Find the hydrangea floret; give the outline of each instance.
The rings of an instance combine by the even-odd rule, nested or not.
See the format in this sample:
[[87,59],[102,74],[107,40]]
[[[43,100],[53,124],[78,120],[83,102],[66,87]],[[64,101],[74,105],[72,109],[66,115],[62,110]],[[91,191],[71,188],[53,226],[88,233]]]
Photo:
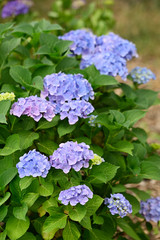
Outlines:
[[151,198],[145,201],[141,201],[140,205],[140,209],[139,213],[148,221],[152,221],[156,222],[160,221],[160,198],[159,196],[155,198]]
[[91,160],[91,165],[90,169],[91,169],[93,165],[99,165],[103,162],[105,162],[105,160],[103,158],[96,154],[94,154],[94,158],[92,159]]
[[88,200],[93,198],[93,193],[90,189],[89,187],[84,184],[85,185],[82,185],[74,186],[66,190],[60,192],[59,197],[58,199],[63,203],[61,204],[68,205],[70,202],[70,205],[74,206],[78,204],[79,202],[81,205],[85,205]]
[[44,79],[44,91],[41,92],[41,97],[44,98],[48,97],[49,101],[55,106],[55,112],[60,114],[61,120],[62,120],[67,117],[69,120],[69,124],[73,124],[77,122],[78,121],[78,117],[82,118],[86,118],[89,114],[93,112],[94,110],[93,106],[87,101],[90,99],[94,99],[94,92],[92,88],[90,83],[85,79],[83,77],[81,74],[70,74],[59,73],[55,74],[47,75]]
[[10,0],[12,1],[8,1],[4,6],[1,13],[2,18],[6,18],[12,16],[16,16],[21,14],[25,14],[28,13],[29,9],[32,4],[33,3],[29,0],[28,1],[26,0]]
[[90,147],[84,143],[83,142],[78,144],[77,142],[68,141],[68,142],[60,144],[58,149],[50,156],[50,162],[52,167],[63,170],[64,173],[68,173],[72,168],[76,171],[78,172],[82,168],[88,168],[89,166],[89,160],[94,158],[94,155],[92,150],[89,150]]
[[96,117],[97,119],[97,115],[91,115],[87,118],[89,118],[88,124],[92,127],[96,127],[96,125],[99,129],[101,126],[101,124],[96,124],[95,121]]
[[6,93],[1,93],[0,96],[0,101],[5,100],[9,100],[14,101],[15,99],[15,94],[13,92],[9,93],[10,92],[4,92]]
[[83,29],[79,29],[77,30],[73,30],[67,33],[62,36],[59,36],[59,39],[73,41],[73,43],[70,47],[70,49],[74,56],[75,55],[85,55],[94,52],[94,50],[96,42],[96,36],[90,31],[85,30]]
[[62,120],[66,118],[67,116],[70,125],[75,124],[78,120],[78,118],[87,118],[88,115],[94,111],[94,107],[88,102],[84,100],[71,100],[70,102],[66,103],[64,103],[60,109],[60,119]]
[[121,218],[125,217],[128,213],[132,213],[132,206],[129,202],[122,194],[118,193],[116,194],[111,194],[111,197],[109,198],[105,198],[104,204],[106,204],[110,211],[112,215],[119,214]]
[[32,96],[24,98],[19,98],[18,101],[13,104],[9,113],[18,117],[25,115],[32,117],[37,123],[43,116],[47,121],[51,121],[55,115],[55,107],[48,101],[39,97],[35,96]]
[[130,75],[133,81],[134,82],[138,84],[144,84],[148,82],[153,79],[154,81],[156,78],[156,77],[154,73],[149,69],[148,69],[145,67],[138,67],[138,66],[134,68],[134,70],[133,68],[129,74],[129,77]]
[[50,162],[49,162],[47,157],[34,149],[35,150],[32,150],[20,157],[20,162],[15,166],[17,167],[20,178],[22,178],[26,176],[31,176],[35,177],[40,176],[44,178],[47,176],[48,172],[51,167]]

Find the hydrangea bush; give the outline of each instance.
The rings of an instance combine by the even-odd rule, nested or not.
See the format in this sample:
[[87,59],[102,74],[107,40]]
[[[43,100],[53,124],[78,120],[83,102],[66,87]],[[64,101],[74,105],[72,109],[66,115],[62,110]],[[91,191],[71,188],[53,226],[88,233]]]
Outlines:
[[[134,185],[145,179],[151,179],[160,180],[160,158],[155,149],[147,141],[147,134],[144,129],[135,126],[136,122],[144,117],[148,108],[156,102],[158,93],[148,89],[139,88],[140,84],[145,83],[156,76],[148,69],[128,72],[127,61],[138,56],[135,45],[112,33],[100,37],[84,31],[83,45],[80,39],[81,33],[74,38],[65,38],[68,34],[58,36],[54,35],[61,27],[46,20],[42,20],[29,23],[16,24],[9,22],[0,25],[0,167],[0,240],[26,240],[49,240],[53,239],[76,240],[80,239],[95,240],[127,239],[131,237],[133,240],[150,239],[141,223],[145,221],[160,221],[160,204],[159,196],[152,198],[148,193],[138,190]],[[114,78],[118,75],[124,80],[128,78],[131,82],[119,81]],[[152,226],[147,224],[149,232]],[[84,61],[89,62],[82,67]]]

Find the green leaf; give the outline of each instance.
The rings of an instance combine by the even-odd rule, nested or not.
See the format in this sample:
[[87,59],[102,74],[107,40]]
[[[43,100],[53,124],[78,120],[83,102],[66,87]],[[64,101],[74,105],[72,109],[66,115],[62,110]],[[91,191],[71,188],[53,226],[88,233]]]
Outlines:
[[131,155],[132,155],[132,151],[134,147],[133,144],[127,141],[118,141],[117,143],[110,145],[111,144],[106,144],[107,147],[109,151],[115,151],[129,153]]
[[59,53],[57,54],[61,55],[65,53],[69,50],[69,47],[72,43],[72,41],[69,41],[65,40],[66,41],[63,40],[59,40],[55,45],[55,50]]
[[84,217],[86,213],[86,211],[87,211],[85,206],[79,204],[77,205],[73,208],[74,209],[69,210],[69,216],[71,220],[80,222]]
[[135,156],[132,156],[128,155],[127,158],[128,167],[133,174],[135,175],[139,175],[139,174],[141,170],[140,165],[140,161],[138,157],[134,155]]
[[34,132],[28,131],[22,131],[18,133],[18,134],[20,138],[20,148],[21,150],[29,148],[33,143],[33,141],[38,139],[39,138],[39,134]]
[[146,89],[138,89],[136,92],[137,97],[136,100],[137,105],[144,109],[146,109],[150,107],[152,105],[153,105],[157,98],[158,92],[152,91],[154,90]]
[[88,217],[93,215],[98,209],[101,205],[103,203],[104,199],[97,195],[93,195],[93,198],[88,201],[85,205],[85,206],[87,210],[86,216],[88,216]]
[[26,214],[28,210],[28,206],[24,203],[23,202],[22,206],[18,207],[14,207],[13,209],[13,213],[14,217],[18,218],[16,219],[24,220],[25,222],[26,218]]
[[11,52],[18,46],[20,45],[21,39],[17,38],[10,38],[12,39],[7,40],[9,39],[4,40],[0,46],[0,63],[2,63],[7,57],[10,53]]
[[21,190],[25,189],[30,186],[30,185],[32,182],[34,178],[31,176],[27,177],[25,177],[21,179],[20,180],[19,185]]
[[140,238],[130,225],[123,219],[122,218],[118,218],[116,219],[117,223],[121,229],[135,240],[142,240]]
[[73,58],[69,57],[64,57],[66,58],[63,58],[61,62],[57,65],[56,70],[57,72],[62,71],[64,71],[75,68],[76,66],[77,68],[78,62],[78,61],[72,57]]
[[57,114],[52,120],[51,122],[46,121],[48,120],[41,119],[38,124],[38,126],[36,130],[36,131],[42,129],[48,129],[53,127],[56,126],[60,118]]
[[15,240],[19,238],[24,235],[27,230],[29,228],[30,222],[28,217],[27,219],[27,216],[25,221],[23,220],[18,219],[12,216],[8,219],[8,220],[6,224],[6,228],[7,234],[8,235],[10,239]]
[[146,142],[147,138],[147,133],[143,130],[145,129],[137,128],[133,128],[132,131],[133,133],[137,138],[140,142],[144,144]]
[[39,21],[38,21],[36,25],[35,26],[35,31],[38,32],[49,32],[55,30],[62,30],[62,27],[60,25],[56,24],[52,24],[48,21],[44,19],[43,19]]
[[58,148],[58,144],[50,140],[43,140],[41,141],[36,143],[37,147],[39,151],[48,155],[52,155],[54,151]]
[[16,176],[17,172],[17,168],[15,167],[11,167],[13,168],[10,168],[4,171],[4,172],[0,174],[0,188],[4,188],[8,183],[12,181],[12,179]]
[[32,82],[31,81],[31,72],[27,69],[22,66],[18,65],[20,66],[12,66],[10,69],[10,74],[13,79],[18,83],[25,87],[26,87],[30,86]]
[[74,131],[76,127],[76,124],[72,125],[69,125],[68,121],[64,121],[60,123],[57,129],[59,136],[60,137],[64,136],[65,135]]
[[39,90],[43,90],[43,78],[39,76],[37,76],[33,78],[32,81],[32,86],[37,89]]
[[93,224],[95,224],[102,225],[104,222],[104,220],[102,216],[97,216],[95,213],[93,216]]
[[140,176],[147,179],[160,180],[160,168],[157,167],[157,164],[154,163],[150,161],[145,161],[141,162],[141,172],[139,176]]
[[12,134],[14,135],[10,135],[7,139],[6,142],[6,146],[5,144],[4,148],[0,149],[0,156],[7,156],[13,153],[18,150],[20,150],[20,139],[18,134]]
[[125,192],[126,190],[125,186],[120,184],[116,184],[116,185],[112,187],[112,191],[113,195],[115,193]]
[[145,116],[146,112],[140,110],[134,109],[135,110],[130,110],[123,112],[124,115],[126,119],[127,125],[127,127],[130,127],[139,120]]
[[32,28],[31,24],[25,23],[21,23],[15,26],[13,31],[11,32],[16,33],[24,33],[28,35],[32,36],[33,32],[33,26]]
[[54,190],[53,184],[48,182],[44,182],[40,185],[39,189],[39,193],[41,196],[45,196],[46,197],[52,195],[52,194]]
[[0,123],[8,123],[6,121],[6,117],[5,116],[7,113],[10,107],[11,103],[11,101],[7,100],[9,101],[6,100],[2,100],[4,101],[0,101]]
[[132,191],[134,192],[132,193],[135,193],[138,199],[144,201],[145,201],[150,198],[150,194],[149,194],[144,191],[140,190],[136,188],[127,188]]
[[107,239],[105,240],[110,240],[112,239],[107,237],[106,239],[106,232],[105,232],[101,230],[95,229],[93,229],[89,231],[88,230],[85,232],[84,239],[95,240],[102,240]]
[[42,234],[47,233],[48,233],[54,230],[59,229],[63,229],[66,225],[67,217],[68,216],[62,213],[58,213],[53,216],[51,216],[47,217],[46,221],[44,223],[42,231],[44,233]]
[[4,231],[0,233],[0,240],[6,240],[6,230],[4,230]]
[[124,123],[125,119],[124,115],[122,115],[124,114],[119,111],[115,110],[109,110],[109,111],[112,115],[116,121],[117,123],[122,124]]
[[75,223],[67,221],[69,222],[67,224],[63,231],[63,239],[66,240],[77,240],[79,239],[81,234],[80,233],[76,225],[75,224]]
[[2,203],[5,203],[9,198],[11,194],[9,193],[11,192],[6,192],[4,196],[5,197],[0,197],[0,206],[4,204]]
[[8,206],[4,205],[0,207],[0,222],[2,222],[6,216],[8,211]]
[[17,240],[36,240],[37,239],[32,233],[28,232],[26,232],[22,237]]
[[119,167],[106,162],[105,162],[98,165],[93,166],[90,172],[90,176],[88,178],[88,182],[93,184],[106,183],[112,179],[113,179],[116,174],[117,170]]
[[117,80],[113,77],[108,75],[99,75],[99,76],[93,79],[92,85],[96,88],[103,86],[115,85],[119,84]]
[[1,23],[0,26],[0,34],[4,34],[2,33],[6,32],[12,28],[14,24],[13,22],[9,22],[5,23]]
[[29,209],[35,202],[38,198],[39,197],[39,193],[37,193],[29,192],[31,193],[27,193],[24,197],[22,202],[27,204],[28,206]]
[[91,224],[91,220],[89,216],[85,216],[80,223],[83,227],[89,230],[93,229],[92,228]]

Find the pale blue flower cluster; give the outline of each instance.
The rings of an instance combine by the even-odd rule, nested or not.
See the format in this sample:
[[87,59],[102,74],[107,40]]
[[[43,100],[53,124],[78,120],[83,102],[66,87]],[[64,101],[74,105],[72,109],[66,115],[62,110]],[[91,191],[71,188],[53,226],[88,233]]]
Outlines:
[[104,204],[106,204],[110,211],[112,215],[119,214],[121,218],[125,217],[128,213],[132,213],[132,206],[129,202],[122,194],[118,193],[116,194],[111,194],[111,197],[109,198],[105,198],[105,200]]
[[13,104],[10,111],[10,114],[20,117],[22,115],[26,115],[31,117],[36,121],[38,122],[42,117],[49,121],[51,121],[55,115],[55,107],[48,101],[39,97],[35,96],[31,96],[29,97],[23,98],[19,98],[18,101]]
[[68,141],[68,142],[60,144],[58,149],[50,156],[50,162],[52,166],[53,167],[57,169],[62,169],[64,173],[68,173],[72,168],[76,171],[78,171],[82,168],[88,168],[89,166],[89,160],[94,158],[94,155],[92,150],[89,150],[89,146],[84,143],[83,142],[78,144],[77,142]]
[[12,16],[16,16],[20,14],[24,14],[28,13],[29,9],[32,4],[30,0],[26,1],[28,0],[10,0],[12,1],[8,1],[4,6],[1,13],[2,18],[6,18]]
[[22,156],[20,158],[20,162],[15,166],[17,167],[20,178],[22,178],[26,176],[31,176],[35,177],[40,176],[44,178],[47,176],[48,172],[51,167],[50,162],[49,162],[47,157],[34,149],[34,150],[29,151],[26,155],[26,153]]
[[[62,37],[64,40],[71,40],[74,42],[71,46],[71,52],[75,55],[82,55],[82,59],[81,61],[80,68],[83,69],[93,64],[99,70],[101,74],[115,76],[119,75],[123,80],[126,80],[128,73],[127,64],[127,60],[131,60],[134,57],[138,56],[136,48],[134,44],[130,42],[111,32],[107,35],[103,35],[99,37],[94,35],[90,36],[90,42],[89,39],[89,33],[84,30],[74,30],[76,31],[71,31]],[[79,34],[83,32],[83,35]],[[82,35],[82,40],[81,38]]]
[[141,68],[143,67],[135,67],[129,74],[131,77],[133,81],[134,82],[140,84],[144,84],[151,80],[151,79],[155,80],[156,78],[155,74],[149,69],[148,69],[145,67]]
[[77,122],[78,121],[78,117],[82,118],[86,118],[90,113],[94,111],[94,109],[92,105],[87,101],[90,99],[94,99],[94,93],[90,83],[85,79],[83,77],[81,74],[70,74],[59,73],[55,74],[47,75],[44,79],[44,91],[41,92],[41,97],[44,98],[48,97],[49,101],[55,106],[55,111],[60,114],[61,118],[61,120],[67,117],[69,120],[69,124],[73,124]]
[[74,186],[66,190],[60,192],[59,197],[58,199],[63,203],[61,204],[68,205],[70,202],[70,205],[74,206],[78,204],[79,202],[81,205],[85,205],[88,200],[93,198],[93,193],[88,186],[84,185],[77,185],[79,186]]
[[107,35],[103,35],[99,37],[97,37],[96,42],[97,46],[101,46],[104,50],[108,52],[113,51],[115,54],[120,56],[126,60],[130,60],[134,57],[138,57],[138,56],[135,44],[125,39],[124,39],[117,35],[112,32],[111,32]]
[[93,33],[86,30],[80,29],[76,30],[73,30],[67,33],[62,36],[59,36],[59,39],[73,41],[73,43],[70,47],[70,49],[73,55],[85,55],[93,52],[95,47],[96,41],[96,37]]
[[141,208],[139,212],[147,221],[152,221],[156,222],[160,221],[160,197],[155,197],[157,198],[152,198],[145,201],[141,201],[140,206]]

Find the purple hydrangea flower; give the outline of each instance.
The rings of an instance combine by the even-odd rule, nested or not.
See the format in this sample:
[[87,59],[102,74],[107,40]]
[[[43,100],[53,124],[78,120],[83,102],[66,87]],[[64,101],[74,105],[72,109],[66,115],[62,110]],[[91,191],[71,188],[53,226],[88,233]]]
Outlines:
[[19,117],[22,115],[26,115],[31,117],[36,121],[38,122],[43,116],[46,120],[51,121],[52,119],[55,115],[55,107],[48,101],[39,97],[35,96],[32,96],[24,98],[19,98],[18,101],[13,104],[9,113]]
[[20,14],[26,14],[28,12],[31,5],[31,1],[21,0],[14,0],[7,2],[4,7],[3,6],[2,12],[1,14],[2,18],[6,18],[12,16],[16,16]]
[[52,166],[53,167],[57,169],[62,169],[64,173],[68,173],[71,169],[72,168],[76,171],[78,172],[81,168],[88,168],[89,166],[89,160],[94,158],[94,155],[92,150],[89,150],[89,146],[84,143],[79,143],[79,144],[76,142],[68,141],[68,142],[60,144],[58,149],[50,156],[50,162]]
[[139,212],[147,221],[152,221],[156,222],[160,221],[160,197],[155,197],[157,198],[152,198],[145,201],[141,201],[140,206],[141,208]]
[[105,52],[111,51],[120,56],[126,60],[130,60],[134,57],[138,57],[136,46],[131,42],[125,39],[124,39],[117,35],[111,32],[107,35],[103,35],[99,37],[97,37],[96,42],[97,46],[101,46]]
[[145,67],[141,68],[143,67],[136,67],[133,69],[132,70],[129,75],[130,75],[134,83],[135,82],[139,84],[144,84],[151,80],[151,79],[155,80],[156,78],[155,74],[149,69],[148,69]]
[[122,194],[118,193],[116,194],[111,194],[111,197],[109,198],[105,198],[105,200],[104,204],[106,204],[108,208],[109,208],[112,215],[119,214],[121,218],[125,217],[128,213],[132,213],[132,206],[129,202]]
[[105,52],[102,47],[98,47],[95,52],[94,54],[91,54],[87,56],[86,55],[84,59],[83,57],[80,66],[80,68],[83,69],[93,64],[94,64],[97,69],[98,70],[99,70],[101,74],[114,76],[114,77],[118,75],[125,81],[128,74],[128,71],[126,63],[126,60],[119,55],[115,53],[112,51]]
[[26,176],[31,176],[35,177],[40,176],[44,178],[47,176],[48,172],[51,167],[50,162],[49,162],[47,157],[34,149],[34,150],[29,151],[26,155],[26,153],[22,156],[20,158],[20,162],[15,166],[17,167],[20,178],[22,178]]
[[62,72],[49,75],[47,75],[44,79],[44,90],[41,94],[42,97],[48,97],[50,102],[51,101],[53,103],[64,104],[67,100],[68,102],[74,99],[79,100],[84,100],[88,101],[90,97],[90,99],[94,99],[94,93],[90,83],[85,79],[84,80],[83,75],[79,74],[69,74],[61,73]]
[[81,118],[87,118],[88,115],[94,111],[94,107],[88,102],[84,100],[73,100],[67,103],[64,103],[60,108],[60,119],[62,120],[67,117],[70,125],[75,124],[78,120],[79,116]]
[[60,192],[59,197],[58,199],[63,203],[61,204],[68,205],[70,202],[70,205],[74,206],[78,204],[79,202],[81,205],[85,205],[85,204],[89,199],[93,198],[93,193],[90,189],[90,188],[85,185],[77,185],[79,186],[75,186],[68,189]]
[[73,43],[70,47],[70,49],[74,56],[75,55],[85,55],[93,52],[95,47],[96,41],[96,37],[93,33],[86,30],[80,29],[76,30],[73,30],[67,33],[62,36],[59,36],[59,39],[73,41]]

